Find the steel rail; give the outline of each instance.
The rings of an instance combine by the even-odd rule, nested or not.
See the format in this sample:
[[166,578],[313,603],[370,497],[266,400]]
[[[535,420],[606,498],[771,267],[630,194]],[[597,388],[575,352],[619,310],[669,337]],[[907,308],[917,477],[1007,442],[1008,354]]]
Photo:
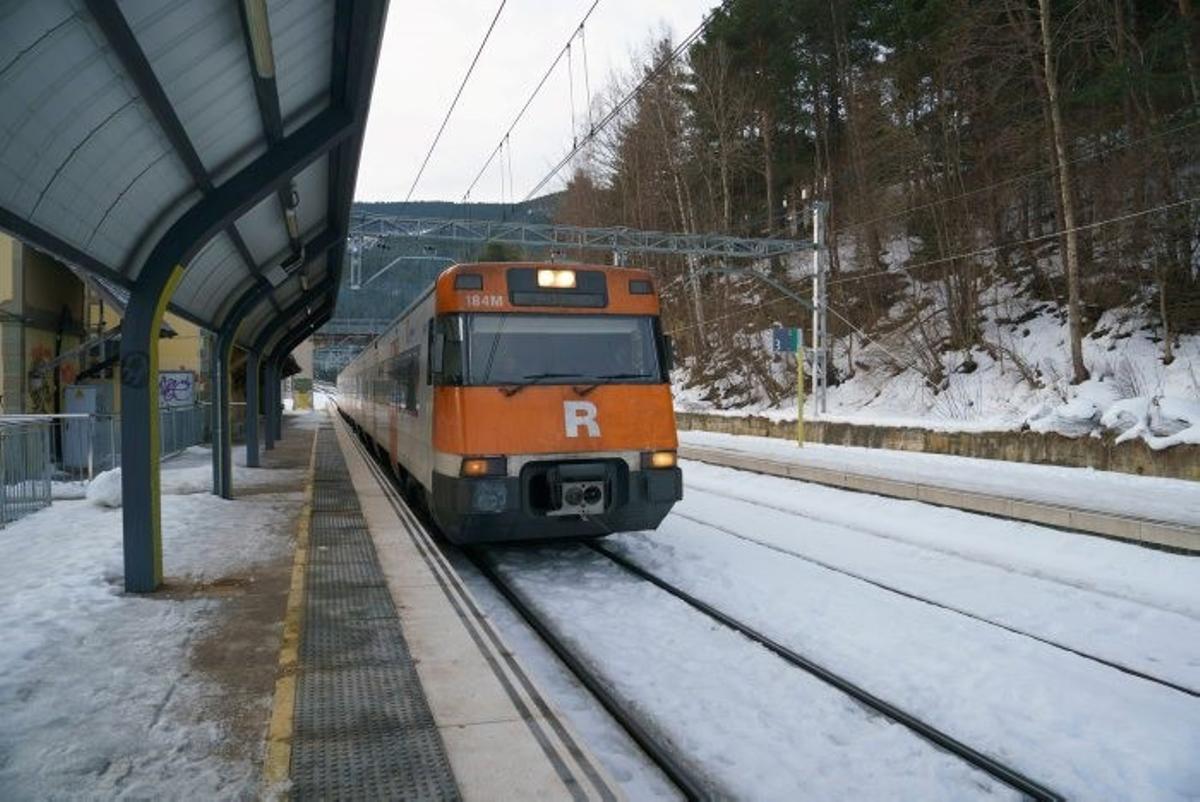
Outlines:
[[[1038,802],[1065,802],[1063,796],[992,757],[973,748],[834,672],[794,651],[623,557],[595,543],[583,544],[634,575],[652,584],[701,613],[757,643],[790,664],[810,674],[1003,783]],[[709,796],[704,782],[663,746],[640,722],[625,711],[620,702],[604,685],[597,675],[533,610],[489,562],[483,547],[467,547],[461,551],[573,674],[658,767],[689,799],[703,799]],[[385,474],[381,469],[375,472],[382,485]]]
[[[539,620],[532,610],[499,576],[476,549],[460,550],[502,595],[581,683],[658,768],[690,801],[708,798],[702,782],[679,762],[652,737],[639,722],[624,711],[619,702],[602,684],[596,676],[554,633]],[[399,493],[394,476],[379,465],[377,452],[365,443],[362,434],[352,428],[356,445],[402,521],[404,517],[392,496]],[[410,507],[405,510],[420,526],[425,526]]]
[[[777,545],[762,541],[724,526],[708,522],[678,511],[671,513],[698,525],[713,529],[743,541],[811,564],[823,569],[875,587],[887,592],[976,621],[1096,663],[1134,677],[1159,685],[1195,698],[1200,698],[1200,691],[1120,663],[967,610],[908,591],[882,581],[810,556]],[[700,492],[764,507],[803,518],[808,516],[777,506],[761,504],[750,499],[727,493],[705,489]],[[875,533],[861,527],[838,524],[848,529],[876,537]],[[1102,595],[1101,591],[1092,591]]]
[[906,727],[926,740],[958,757],[1032,799],[1047,802],[1062,802],[1063,796],[992,757],[980,752],[902,709],[878,697],[851,681],[781,644],[758,630],[743,623],[627,559],[595,543],[586,543],[588,547],[637,577],[647,581],[705,615],[759,644],[787,662],[834,687],[868,707]]
[[561,661],[669,779],[691,800],[705,799],[711,796],[702,780],[658,742],[637,719],[627,713],[619,701],[602,683],[593,669],[589,668],[510,586],[488,561],[479,547],[464,549],[464,553],[476,568],[485,576]]

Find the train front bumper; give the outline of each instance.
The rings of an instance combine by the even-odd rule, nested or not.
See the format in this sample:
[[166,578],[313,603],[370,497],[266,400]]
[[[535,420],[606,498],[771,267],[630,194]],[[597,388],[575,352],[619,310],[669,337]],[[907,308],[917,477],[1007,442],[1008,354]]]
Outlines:
[[[631,470],[620,460],[592,460],[572,463],[531,463],[517,476],[470,478],[433,473],[432,512],[443,532],[454,543],[474,543],[598,536],[615,532],[654,529],[669,512],[674,503],[682,498],[682,471],[678,468]],[[554,503],[546,499],[547,476],[557,476],[555,468],[591,469],[597,481],[605,485],[604,511],[588,515],[565,515],[551,509]]]

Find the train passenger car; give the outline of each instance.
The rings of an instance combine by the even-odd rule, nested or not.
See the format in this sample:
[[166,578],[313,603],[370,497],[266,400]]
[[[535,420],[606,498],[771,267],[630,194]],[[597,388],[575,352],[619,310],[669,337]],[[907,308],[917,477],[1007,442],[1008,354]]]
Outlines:
[[682,476],[676,464],[677,435],[669,382],[671,343],[661,330],[658,299],[650,274],[640,270],[600,266],[487,262],[452,266],[383,333],[343,370],[337,379],[338,407],[390,460],[411,491],[420,495],[449,540],[459,543],[589,536],[656,527],[682,495]]

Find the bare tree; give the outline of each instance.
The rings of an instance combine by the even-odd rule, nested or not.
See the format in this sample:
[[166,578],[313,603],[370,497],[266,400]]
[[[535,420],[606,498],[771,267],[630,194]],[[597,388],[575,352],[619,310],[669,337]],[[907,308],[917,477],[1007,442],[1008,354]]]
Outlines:
[[732,207],[731,174],[742,150],[743,142],[740,132],[746,128],[749,117],[748,95],[732,65],[732,61],[725,43],[719,39],[712,47],[694,52],[690,64],[695,90],[696,104],[703,112],[716,140],[716,158],[719,176],[721,203],[721,226],[724,231],[732,230],[733,218]]

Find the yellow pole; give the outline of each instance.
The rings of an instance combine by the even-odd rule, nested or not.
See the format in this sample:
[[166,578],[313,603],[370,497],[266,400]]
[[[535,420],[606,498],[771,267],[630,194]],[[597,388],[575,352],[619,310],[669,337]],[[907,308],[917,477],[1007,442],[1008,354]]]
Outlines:
[[804,366],[804,354],[803,341],[798,330],[797,333],[796,355],[797,361],[797,432],[796,432],[798,447],[804,447],[804,415],[805,393]]

